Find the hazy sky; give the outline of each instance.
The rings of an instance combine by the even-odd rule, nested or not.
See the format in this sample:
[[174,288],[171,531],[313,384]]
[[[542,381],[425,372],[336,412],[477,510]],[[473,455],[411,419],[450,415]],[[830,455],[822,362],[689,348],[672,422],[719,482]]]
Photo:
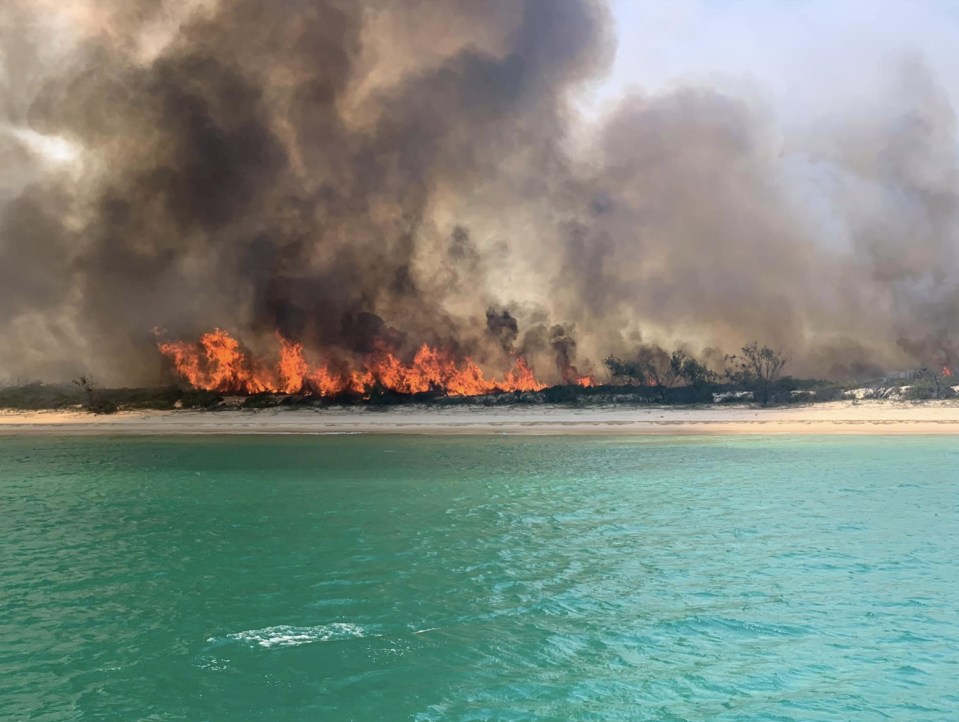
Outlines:
[[836,110],[836,104],[873,103],[872,93],[883,86],[881,76],[904,54],[919,54],[936,76],[955,106],[959,95],[959,2],[922,0],[612,0],[620,39],[613,73],[602,94],[613,97],[632,85],[651,93],[681,83],[721,84],[758,91],[785,122],[802,122]]

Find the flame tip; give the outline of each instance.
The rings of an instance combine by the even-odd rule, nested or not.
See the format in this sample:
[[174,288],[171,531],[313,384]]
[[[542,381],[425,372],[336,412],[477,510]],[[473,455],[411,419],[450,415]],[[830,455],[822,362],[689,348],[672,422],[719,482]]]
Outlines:
[[[250,354],[228,332],[216,327],[213,331],[202,335],[197,343],[156,341],[159,351],[172,361],[178,374],[196,388],[221,393],[270,393],[302,394],[332,397],[347,393],[366,394],[377,385],[389,391],[408,394],[438,392],[453,396],[478,396],[496,392],[539,391],[545,388],[522,357],[514,355],[513,368],[499,381],[485,379],[482,369],[468,357],[456,360],[451,353],[422,343],[411,364],[402,363],[390,348],[382,344],[358,367],[332,371],[328,363],[312,366],[304,359],[304,343],[285,339],[278,330],[274,333],[280,344],[279,361],[272,369],[260,359]],[[579,379],[581,385],[595,385],[595,380],[590,375]]]

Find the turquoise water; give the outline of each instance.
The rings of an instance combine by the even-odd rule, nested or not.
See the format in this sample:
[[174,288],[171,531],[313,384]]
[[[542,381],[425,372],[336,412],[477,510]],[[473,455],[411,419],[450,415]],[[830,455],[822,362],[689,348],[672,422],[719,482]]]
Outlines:
[[0,720],[156,721],[459,720],[922,721],[959,719],[959,440],[944,438],[757,437],[689,438],[476,437],[460,438],[338,436],[334,437],[106,438],[0,438]]

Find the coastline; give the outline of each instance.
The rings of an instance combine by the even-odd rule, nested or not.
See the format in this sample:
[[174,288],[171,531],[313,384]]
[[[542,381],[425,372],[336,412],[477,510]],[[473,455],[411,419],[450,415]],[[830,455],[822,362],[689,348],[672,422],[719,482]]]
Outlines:
[[100,416],[78,411],[0,411],[0,436],[25,435],[132,435],[343,434],[347,433],[457,435],[488,434],[539,435],[687,435],[750,434],[959,434],[959,401],[930,401],[910,403],[883,401],[844,401],[812,405],[766,408],[738,405],[717,405],[698,407],[635,407],[615,406],[575,408],[555,406],[458,407],[439,409],[434,407],[402,406],[379,410],[364,408],[228,410],[218,411],[132,411]]

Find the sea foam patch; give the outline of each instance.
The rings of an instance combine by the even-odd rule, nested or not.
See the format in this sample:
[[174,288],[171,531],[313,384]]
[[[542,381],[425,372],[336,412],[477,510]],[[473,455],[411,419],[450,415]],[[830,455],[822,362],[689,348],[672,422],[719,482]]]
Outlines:
[[223,639],[211,638],[207,642],[238,642],[268,648],[297,646],[319,642],[365,637],[363,628],[357,625],[346,623],[331,623],[333,624],[304,627],[283,625],[244,631],[227,635]]

